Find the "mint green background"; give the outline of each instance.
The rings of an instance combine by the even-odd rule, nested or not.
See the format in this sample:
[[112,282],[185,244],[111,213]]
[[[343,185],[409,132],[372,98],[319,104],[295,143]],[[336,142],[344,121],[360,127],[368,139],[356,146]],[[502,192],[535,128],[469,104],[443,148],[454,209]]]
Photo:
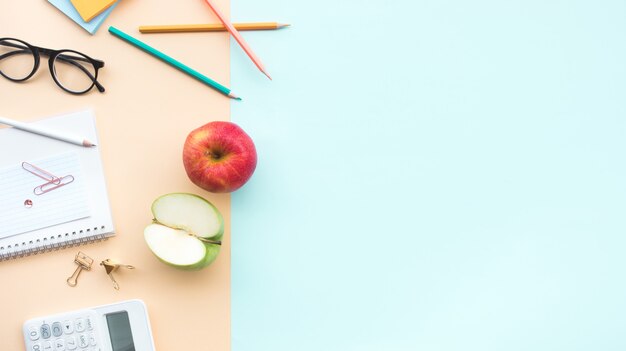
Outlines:
[[255,139],[259,156],[258,170],[248,184],[233,195],[232,250],[232,347],[233,351],[320,350],[508,350],[626,350],[626,236],[626,137],[626,1],[476,0],[389,1],[383,2],[355,1],[232,0],[232,18],[236,21],[287,21],[294,27],[277,32],[243,33],[275,79],[269,82],[232,41],[232,89],[245,100],[232,103],[232,118]]

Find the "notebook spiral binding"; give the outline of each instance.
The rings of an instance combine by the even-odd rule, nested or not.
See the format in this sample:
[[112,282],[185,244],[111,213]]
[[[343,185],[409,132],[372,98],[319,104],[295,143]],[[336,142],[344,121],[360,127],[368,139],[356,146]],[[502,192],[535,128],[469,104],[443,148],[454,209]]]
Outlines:
[[62,234],[48,236],[38,239],[20,243],[19,241],[14,244],[4,245],[0,246],[0,262],[24,257],[52,251],[56,251],[67,248],[103,241],[108,239],[107,233],[95,234],[93,232],[100,232],[104,230],[106,226],[87,228],[82,230],[69,232]]

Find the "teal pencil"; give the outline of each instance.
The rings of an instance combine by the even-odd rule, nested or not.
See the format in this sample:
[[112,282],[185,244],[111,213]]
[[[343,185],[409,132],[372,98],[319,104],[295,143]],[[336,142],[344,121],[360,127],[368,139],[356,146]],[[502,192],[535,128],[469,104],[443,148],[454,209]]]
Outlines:
[[174,67],[213,88],[225,95],[236,100],[242,100],[232,93],[231,90],[208,77],[202,74],[177,60],[136,39],[112,26],[109,27],[109,32],[115,36],[144,51],[156,57]]

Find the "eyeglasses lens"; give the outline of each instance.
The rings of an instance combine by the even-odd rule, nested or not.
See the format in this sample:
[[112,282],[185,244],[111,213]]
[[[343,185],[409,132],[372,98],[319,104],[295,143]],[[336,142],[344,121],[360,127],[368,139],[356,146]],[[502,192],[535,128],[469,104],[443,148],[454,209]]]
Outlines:
[[90,89],[94,85],[96,69],[88,58],[78,53],[69,51],[63,51],[56,56],[53,63],[53,72],[59,84],[71,91],[77,93],[81,93]]
[[35,65],[35,57],[32,51],[25,44],[15,40],[9,39],[2,39],[0,42],[0,72],[7,77],[14,80],[21,80],[25,79],[33,72]]

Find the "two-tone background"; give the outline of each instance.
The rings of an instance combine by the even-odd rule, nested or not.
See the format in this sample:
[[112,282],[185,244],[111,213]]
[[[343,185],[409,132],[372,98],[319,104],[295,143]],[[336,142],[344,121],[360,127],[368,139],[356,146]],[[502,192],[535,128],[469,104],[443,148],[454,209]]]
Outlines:
[[[66,251],[0,265],[3,280],[1,334],[13,351],[21,348],[20,322],[29,317],[131,297],[143,297],[149,306],[158,349],[251,350],[623,350],[626,345],[621,333],[626,321],[624,269],[626,191],[624,162],[626,47],[624,43],[626,5],[621,1],[393,1],[385,2],[334,1],[231,0],[231,20],[292,22],[291,29],[243,34],[275,80],[270,83],[226,35],[200,33],[141,37],[209,76],[228,83],[245,101],[231,102],[189,78],[100,31],[93,39],[43,1],[6,2],[0,12],[0,32],[43,46],[78,49],[108,62],[102,77],[108,93],[77,98],[62,94],[43,70],[37,80],[22,88],[0,80],[2,115],[26,119],[90,105],[96,109],[118,237],[88,250],[95,255],[118,255],[143,269],[126,276],[120,292],[113,292],[101,271],[84,275],[80,292],[64,287],[64,277],[71,273],[73,252]],[[142,241],[141,232],[150,219],[149,204],[159,194],[175,190],[202,193],[228,214],[229,198],[204,193],[187,181],[179,159],[185,134],[208,119],[229,119],[241,125],[256,140],[260,164],[250,183],[232,196],[232,257],[226,249],[215,265],[196,275],[172,271],[153,260]],[[122,0],[105,25],[131,30],[141,24],[215,22],[202,0],[175,2]]]

